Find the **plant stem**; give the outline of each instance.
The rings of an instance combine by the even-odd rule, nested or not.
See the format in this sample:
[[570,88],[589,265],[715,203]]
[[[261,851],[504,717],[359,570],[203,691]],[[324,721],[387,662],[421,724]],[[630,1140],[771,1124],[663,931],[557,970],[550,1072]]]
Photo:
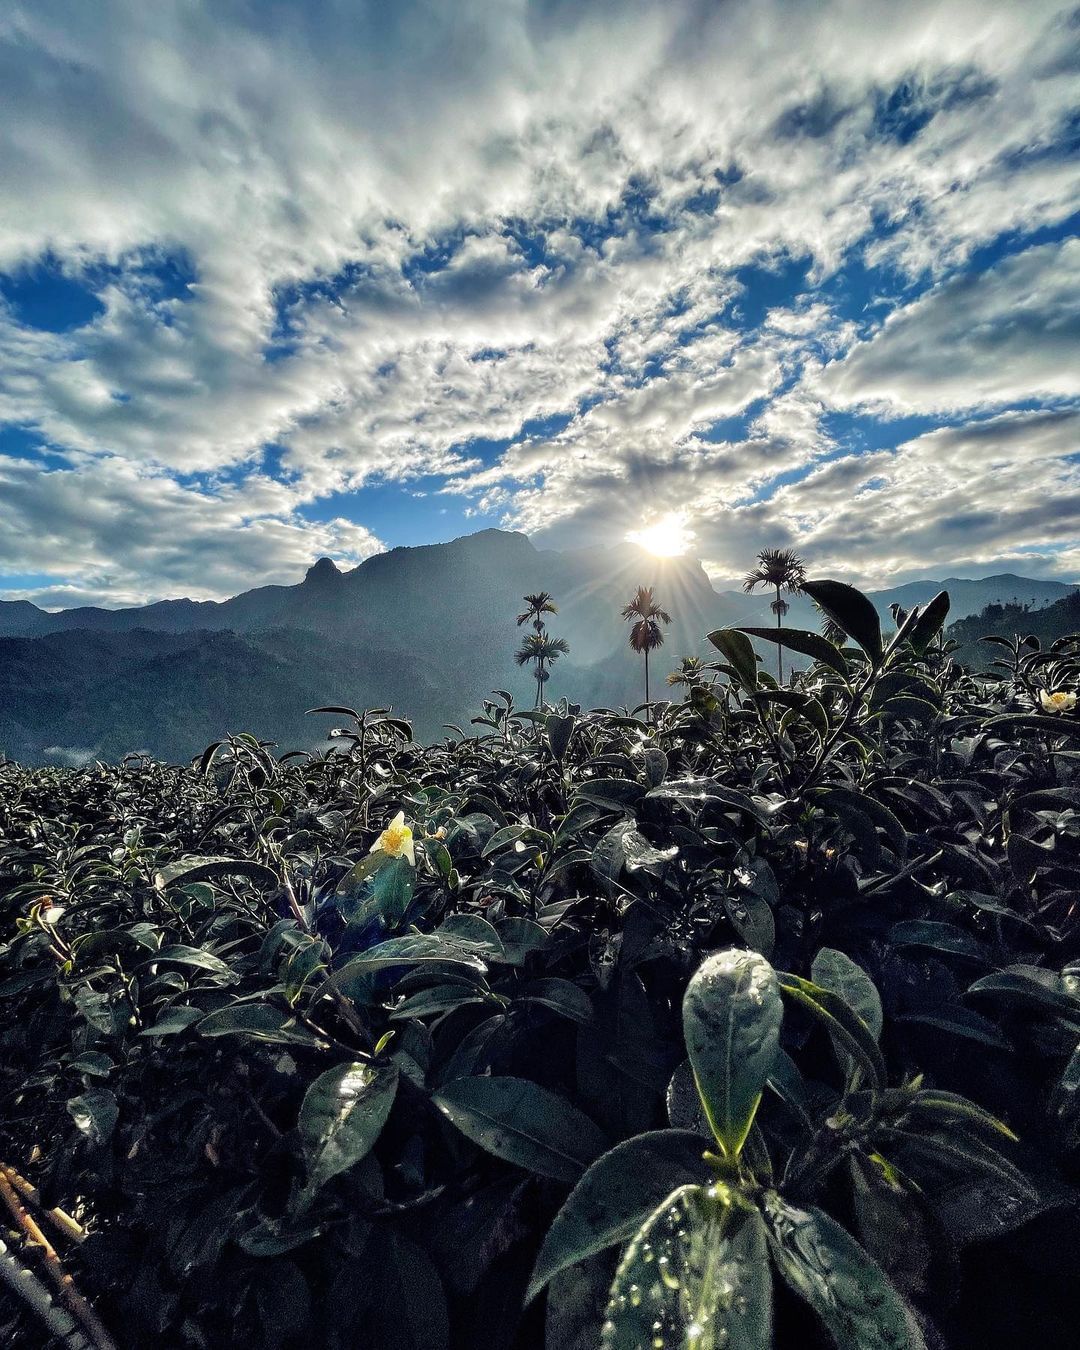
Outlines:
[[54,1302],[47,1289],[32,1271],[24,1268],[2,1239],[0,1239],[0,1282],[4,1283],[18,1299],[22,1301],[47,1329],[50,1335],[58,1340],[69,1350],[91,1350],[92,1342],[86,1337],[73,1317]]
[[115,1343],[92,1308],[77,1290],[71,1276],[65,1271],[55,1250],[36,1222],[28,1213],[5,1175],[0,1173],[0,1195],[27,1242],[40,1251],[46,1272],[56,1288],[69,1313],[82,1327],[90,1341],[99,1350],[117,1350]]
[[[80,1243],[87,1237],[86,1230],[74,1219],[62,1209],[55,1208],[42,1211],[58,1230],[71,1240]],[[23,1198],[40,1207],[41,1203],[40,1195],[36,1188],[9,1165],[0,1163],[0,1173]]]

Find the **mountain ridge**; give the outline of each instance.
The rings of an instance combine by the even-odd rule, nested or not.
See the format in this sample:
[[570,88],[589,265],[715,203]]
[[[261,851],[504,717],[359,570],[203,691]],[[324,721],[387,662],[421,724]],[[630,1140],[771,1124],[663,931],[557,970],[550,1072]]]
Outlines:
[[[77,628],[146,628],[172,632],[235,627],[235,618],[264,617],[264,607],[284,603],[301,588],[331,588],[344,595],[344,586],[355,585],[358,575],[366,579],[396,566],[409,554],[419,563],[433,557],[441,564],[458,553],[493,549],[505,555],[509,545],[519,559],[544,567],[554,560],[587,562],[619,555],[697,568],[714,595],[740,611],[767,612],[771,594],[761,591],[749,596],[741,591],[715,589],[698,559],[686,555],[661,561],[629,542],[612,547],[590,546],[566,550],[538,550],[525,533],[490,528],[441,543],[397,546],[372,556],[344,571],[328,556],[317,557],[299,583],[258,586],[219,601],[172,597],[137,606],[79,606],[50,612],[25,599],[0,601],[0,636],[28,636],[32,633]],[[1049,604],[1080,587],[1075,584],[1005,572],[981,578],[923,578],[866,592],[885,616],[890,603],[920,604],[942,589],[949,589],[956,617],[979,612],[986,604],[1015,602]],[[787,597],[789,604],[800,604],[800,597]],[[963,599],[970,594],[974,599],[966,606]],[[985,593],[982,605],[973,601]]]
[[[162,757],[186,759],[226,732],[244,730],[311,749],[323,733],[302,711],[318,703],[394,706],[428,740],[448,724],[465,725],[492,688],[507,688],[526,707],[532,702],[532,675],[512,658],[523,632],[516,623],[524,594],[547,589],[560,607],[548,627],[572,649],[553,669],[548,694],[594,705],[635,705],[643,695],[642,661],[629,649],[621,609],[639,585],[651,585],[674,618],[651,664],[653,696],[663,696],[664,678],[683,656],[713,654],[705,635],[717,626],[772,624],[771,593],[716,592],[698,559],[656,557],[632,544],[541,551],[521,532],[486,530],[444,543],[391,549],[348,569],[319,557],[297,584],[257,587],[219,602],[180,598],[112,610],[88,605],[51,614],[25,601],[0,602],[0,753],[37,761],[53,750],[78,747],[110,757],[141,748]],[[953,594],[953,619],[1017,598],[1041,605],[1078,588],[1005,574],[985,579],[922,580],[870,594],[889,623],[888,603],[916,604],[945,587]],[[817,627],[818,615],[806,597],[790,596],[789,627]]]

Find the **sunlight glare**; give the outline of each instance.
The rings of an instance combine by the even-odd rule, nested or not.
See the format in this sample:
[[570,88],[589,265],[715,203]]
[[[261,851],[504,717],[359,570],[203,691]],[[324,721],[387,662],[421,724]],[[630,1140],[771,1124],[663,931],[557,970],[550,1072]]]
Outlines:
[[629,542],[637,544],[657,556],[667,557],[685,554],[693,543],[694,533],[687,528],[684,517],[676,512],[663,517],[641,530],[628,533],[626,537]]

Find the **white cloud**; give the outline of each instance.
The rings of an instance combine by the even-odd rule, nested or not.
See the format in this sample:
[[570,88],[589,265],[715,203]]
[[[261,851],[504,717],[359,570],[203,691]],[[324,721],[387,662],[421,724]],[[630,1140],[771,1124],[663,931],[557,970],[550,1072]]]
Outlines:
[[1004,560],[1022,558],[1025,572],[1070,578],[1076,556],[1067,546],[1080,537],[1080,466],[1072,462],[1080,433],[1080,412],[1050,411],[1010,414],[926,433],[892,450],[840,457],[816,468],[801,481],[779,488],[769,504],[775,519],[787,527],[820,572],[839,572],[879,585],[893,575],[928,574],[964,567],[1000,572]]
[[[302,514],[327,495],[434,474],[452,505],[544,532],[551,541],[618,537],[649,513],[688,512],[718,571],[766,538],[815,537],[830,548],[839,508],[826,500],[871,463],[807,470],[835,450],[821,417],[835,406],[911,411],[1002,408],[1075,393],[1067,351],[1076,312],[1076,243],[1024,247],[1023,234],[1063,221],[1075,207],[1076,168],[1060,147],[1074,100],[1068,55],[1077,36],[1061,3],[970,0],[720,6],[700,0],[363,5],[318,3],[267,10],[241,3],[34,0],[7,6],[0,31],[0,271],[51,256],[95,288],[105,312],[72,333],[40,332],[0,305],[0,421],[29,428],[66,459],[67,470],[39,475],[0,460],[15,488],[2,504],[9,572],[50,571],[84,595],[117,603],[150,593],[227,594],[248,583],[295,578],[316,551],[359,557],[376,545],[377,519],[309,525]],[[776,296],[740,283],[738,268],[805,259],[806,293]],[[152,261],[183,256],[197,280],[177,297],[154,291]],[[882,267],[864,297],[827,288],[837,267],[858,260]],[[1009,230],[1021,251],[976,276],[964,273],[977,249]],[[851,526],[883,544],[883,524],[854,500]],[[265,444],[280,445],[285,484],[260,469]],[[506,454],[482,461],[474,441],[510,441]],[[709,423],[744,418],[748,424],[714,438]],[[130,538],[109,523],[110,512],[133,523]],[[564,431],[536,432],[551,417]]]
[[834,403],[876,405],[897,412],[948,411],[1040,399],[1080,397],[1080,238],[1031,248],[1004,260],[987,272],[953,278],[887,318],[880,332],[825,369],[815,386]]
[[342,519],[314,523],[299,518],[291,508],[287,487],[258,475],[238,486],[220,485],[213,491],[185,488],[160,471],[147,471],[115,457],[44,472],[38,462],[0,458],[0,570],[55,576],[55,584],[8,594],[53,608],[94,602],[106,593],[113,604],[138,604],[179,594],[195,599],[217,599],[257,585],[295,582],[314,557],[326,554],[353,565],[384,547],[367,529]]

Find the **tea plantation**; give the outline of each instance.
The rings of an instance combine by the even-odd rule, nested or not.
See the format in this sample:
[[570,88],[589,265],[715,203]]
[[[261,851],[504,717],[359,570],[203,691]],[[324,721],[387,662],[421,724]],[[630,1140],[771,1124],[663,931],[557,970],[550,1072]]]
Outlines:
[[780,687],[740,629],[712,633],[715,663],[690,672],[682,697],[626,712],[555,704],[524,712],[497,693],[468,733],[425,747],[390,713],[324,708],[333,752],[288,754],[238,733],[182,769],[140,759],[79,769],[0,767],[0,1339],[14,1346],[427,1350],[620,1350],[1075,1345],[1080,1274],[1080,715],[1080,639],[998,641],[997,670],[976,677],[951,659],[945,596],[904,616],[887,640],[866,597],[836,582],[810,583],[838,641],[789,629],[757,634],[811,664]]

